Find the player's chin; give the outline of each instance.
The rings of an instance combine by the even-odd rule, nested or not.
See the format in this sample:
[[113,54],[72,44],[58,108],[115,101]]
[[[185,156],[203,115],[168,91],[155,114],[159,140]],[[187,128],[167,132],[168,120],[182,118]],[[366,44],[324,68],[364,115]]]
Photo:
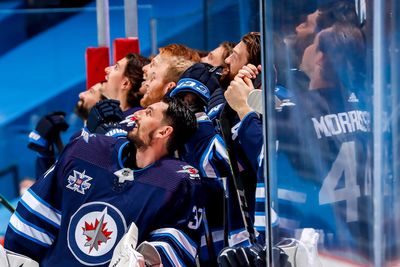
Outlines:
[[135,137],[136,133],[134,133],[134,129],[133,129],[129,131],[127,135],[128,140],[132,141]]
[[130,139],[134,138],[137,134],[138,130],[138,126],[136,124],[128,133],[128,138]]

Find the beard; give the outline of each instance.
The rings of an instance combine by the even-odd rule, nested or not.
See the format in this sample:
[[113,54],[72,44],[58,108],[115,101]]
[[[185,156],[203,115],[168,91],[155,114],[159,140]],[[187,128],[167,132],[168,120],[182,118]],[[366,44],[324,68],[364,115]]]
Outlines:
[[89,111],[88,109],[84,107],[84,102],[81,100],[79,100],[76,105],[74,109],[74,113],[80,118],[85,121],[88,119]]
[[304,36],[298,36],[294,34],[293,35],[287,36],[285,39],[285,43],[290,54],[289,55],[290,59],[289,66],[291,68],[299,68],[299,67],[301,63],[304,52],[307,47],[312,44],[315,36],[315,34],[311,34]]
[[232,78],[232,75],[230,71],[228,73],[222,76],[220,80],[220,85],[222,89],[223,87],[224,91],[225,91],[230,84],[230,82],[234,79],[234,75]]
[[155,131],[156,130],[151,131],[148,135],[148,136],[147,140],[142,139],[139,135],[139,127],[136,132],[135,134],[133,131],[133,130],[128,133],[128,140],[135,146],[137,150],[141,150],[145,149],[150,146],[151,143],[153,139],[153,135]]

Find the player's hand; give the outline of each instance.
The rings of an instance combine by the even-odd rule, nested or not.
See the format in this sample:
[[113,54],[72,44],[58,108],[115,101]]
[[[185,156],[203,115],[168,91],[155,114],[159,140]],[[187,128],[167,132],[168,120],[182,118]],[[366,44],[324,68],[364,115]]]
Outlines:
[[219,266],[224,267],[244,266],[257,267],[266,266],[266,252],[261,245],[255,245],[250,247],[240,247],[234,248],[228,247],[223,249],[218,257],[218,262]]
[[28,147],[42,154],[51,156],[54,152],[53,144],[59,137],[60,131],[66,131],[69,126],[65,119],[65,113],[60,111],[46,115],[40,119],[36,126],[34,131],[29,134],[29,140]]
[[256,78],[259,73],[260,75],[261,69],[261,65],[260,65],[256,67],[255,65],[251,64],[247,64],[241,68],[236,76],[237,77],[242,78],[246,77],[250,79],[254,79]]
[[[120,103],[118,100],[108,99],[99,102],[90,110],[87,123],[87,129],[92,133],[99,133],[104,134],[104,127],[105,125],[108,129],[111,124],[120,122],[123,118],[123,114],[120,107]],[[113,125],[116,126],[116,124]]]
[[247,103],[247,98],[250,92],[250,91],[254,89],[252,82],[249,78],[246,77],[242,78],[236,77],[230,84],[224,94],[226,100],[231,108],[236,111],[241,119],[249,112],[252,110]]
[[[231,267],[242,266],[257,267],[266,266],[266,247],[259,244],[255,244],[249,247],[238,247],[234,248],[230,247],[224,248],[220,253],[217,260],[220,267]],[[276,247],[273,247],[272,252],[273,266],[283,266],[281,267],[292,266],[288,262],[288,255],[282,250]]]

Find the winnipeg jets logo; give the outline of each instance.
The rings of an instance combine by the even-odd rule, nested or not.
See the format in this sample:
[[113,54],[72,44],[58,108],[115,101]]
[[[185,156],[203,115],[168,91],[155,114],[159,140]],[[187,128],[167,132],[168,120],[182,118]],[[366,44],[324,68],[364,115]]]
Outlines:
[[99,220],[96,217],[94,224],[93,223],[89,223],[85,221],[85,225],[86,226],[82,227],[83,231],[83,235],[85,235],[87,241],[84,245],[85,247],[89,247],[89,254],[90,254],[93,248],[97,251],[99,250],[99,245],[100,247],[102,243],[106,243],[110,238],[110,235],[114,232],[108,230],[106,227],[107,223],[105,221],[104,223],[104,218],[107,213],[107,209],[106,207],[103,211]]
[[84,195],[85,194],[85,190],[89,189],[91,185],[89,182],[89,181],[93,179],[93,178],[86,175],[84,170],[82,173],[81,173],[77,171],[73,170],[73,177],[71,174],[68,178],[68,183],[69,183],[66,187],[72,190]]
[[199,173],[197,169],[189,165],[187,165],[182,167],[182,170],[177,171],[177,173],[188,173],[190,177],[190,178],[195,179],[200,177],[198,173]]
[[134,180],[133,171],[131,169],[127,168],[123,168],[113,173],[118,177],[118,182],[120,183],[124,183],[126,181],[132,181]]
[[88,266],[102,266],[109,262],[111,258],[116,245],[126,231],[126,222],[120,210],[109,203],[101,202],[90,202],[83,205],[72,215],[68,225],[67,236],[68,248],[77,260],[82,264]]

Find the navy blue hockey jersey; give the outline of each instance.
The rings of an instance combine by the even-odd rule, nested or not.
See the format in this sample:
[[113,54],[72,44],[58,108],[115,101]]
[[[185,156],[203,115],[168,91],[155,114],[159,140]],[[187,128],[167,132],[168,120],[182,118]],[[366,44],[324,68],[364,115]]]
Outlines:
[[295,93],[295,106],[285,108],[277,117],[277,126],[278,150],[277,159],[278,193],[280,225],[284,231],[293,237],[297,228],[311,227],[321,231],[321,241],[326,249],[357,250],[360,255],[369,255],[368,244],[371,244],[370,227],[368,221],[372,211],[371,200],[371,176],[370,115],[362,98],[355,93],[334,88],[321,89]]
[[[121,136],[126,136],[126,132],[129,131],[133,129],[134,122],[133,115],[138,110],[143,109],[140,107],[134,107],[128,109],[123,112],[124,119],[120,123],[121,127],[125,132],[120,131],[116,131],[114,135],[113,134],[114,137]],[[35,173],[36,180],[37,179],[43,175],[54,163],[56,159],[55,156],[44,156],[39,153],[37,153]],[[71,140],[79,136],[79,133],[75,133],[70,139]]]
[[[198,168],[202,181],[206,195],[205,199],[206,214],[211,238],[213,243],[212,247],[214,250],[213,254],[218,255],[220,251],[224,246],[224,241],[227,241],[230,246],[243,245],[249,244],[248,234],[244,227],[237,203],[231,203],[233,198],[232,194],[236,194],[236,192],[229,192],[225,186],[227,182],[228,177],[232,177],[229,159],[225,143],[221,136],[216,133],[213,123],[204,113],[201,117],[198,113],[198,129],[192,138],[185,144],[185,148],[181,155],[183,160]],[[203,235],[201,245],[201,261],[209,261],[209,251],[210,247],[207,248],[207,236]],[[229,203],[224,211],[224,199],[227,194]],[[224,212],[226,217],[224,222]],[[224,231],[224,224],[225,226],[225,234]]]
[[137,225],[139,232],[138,243],[147,239],[153,242],[162,255],[164,266],[194,265],[197,251],[197,245],[200,240],[202,204],[198,171],[184,162],[166,157],[142,169],[134,170],[123,167],[123,150],[129,147],[127,140],[91,134],[83,132],[82,136],[74,140],[65,148],[58,161],[22,197],[16,211],[11,218],[5,239],[5,247],[11,250],[28,256],[40,262],[41,266],[107,266],[112,256],[113,250],[132,221]]
[[[255,203],[254,226],[256,230],[260,233],[258,240],[261,242],[265,242],[266,217],[265,209],[266,201],[265,197],[266,195],[266,189],[264,173],[264,157],[263,132],[261,115],[255,112],[250,112],[243,118],[236,128],[234,136],[237,135],[236,139],[242,148],[253,170],[257,175],[257,185],[255,195]],[[276,227],[278,224],[278,216],[272,208],[270,221],[272,227]],[[272,191],[276,190],[275,183],[270,182],[272,187]],[[271,176],[267,178],[271,180]]]

